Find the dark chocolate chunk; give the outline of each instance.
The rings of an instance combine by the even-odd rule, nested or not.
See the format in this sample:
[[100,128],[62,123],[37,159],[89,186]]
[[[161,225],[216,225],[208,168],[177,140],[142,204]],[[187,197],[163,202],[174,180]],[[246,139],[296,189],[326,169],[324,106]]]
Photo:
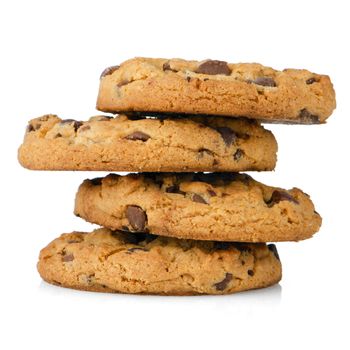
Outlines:
[[170,64],[168,63],[170,62],[167,62],[163,64],[163,71],[171,71],[177,73],[175,72],[179,72],[176,70],[171,68]]
[[75,124],[73,125],[74,127],[75,133],[83,124],[83,122],[77,121],[73,123]]
[[213,197],[213,196],[217,196],[216,192],[214,190],[210,189],[207,190],[207,191],[209,195]]
[[254,276],[254,271],[252,270],[248,270],[247,272],[249,276]]
[[312,84],[317,81],[313,76],[312,78],[310,78],[306,80],[306,84],[309,84],[307,85]]
[[32,124],[28,124],[27,129],[26,131],[29,132],[35,131],[35,129]]
[[54,138],[58,138],[62,137],[62,134],[61,133],[57,133],[54,137]]
[[62,261],[65,262],[70,262],[74,260],[74,255],[72,254],[64,254],[62,257]]
[[191,77],[189,76],[186,77],[187,82],[190,82],[191,81]]
[[274,190],[270,199],[265,203],[270,207],[271,207],[281,201],[287,201],[295,203],[295,204],[299,204],[299,202],[288,193],[283,191],[278,190]]
[[233,156],[234,160],[236,161],[240,160],[244,153],[241,149],[237,149]]
[[143,231],[145,228],[146,223],[147,219],[147,216],[145,212],[141,207],[133,205],[128,205],[126,211],[126,216],[132,228],[136,231]]
[[128,80],[124,80],[120,81],[118,84],[117,82],[117,87],[121,87],[130,83],[130,81]]
[[166,188],[165,192],[170,193],[175,193],[184,195],[187,193],[185,192],[184,192],[179,189],[179,185],[175,184],[173,185],[172,185]]
[[280,258],[275,244],[270,244],[269,243],[268,248],[272,253],[273,251],[273,253],[278,260],[280,261]]
[[139,140],[144,142],[148,140],[150,137],[149,135],[140,131],[136,131],[125,137],[125,139],[130,140]]
[[77,120],[71,119],[64,119],[60,121],[60,123],[61,125],[68,124],[75,122]]
[[204,204],[208,204],[205,200],[204,198],[197,194],[195,194],[192,196],[192,200],[195,202]]
[[263,86],[272,87],[276,87],[276,83],[275,83],[274,79],[273,79],[269,77],[259,77],[254,80],[248,82]]
[[60,124],[62,125],[66,124],[70,124],[73,123],[73,125],[75,132],[83,125],[83,123],[79,121],[77,121],[73,119],[63,119],[65,120],[61,120]]
[[218,74],[229,75],[231,74],[231,70],[228,65],[227,62],[223,61],[215,60],[208,60],[199,65],[195,72],[201,74],[216,75]]
[[111,74],[115,71],[121,67],[118,65],[115,66],[107,67],[102,73],[101,72],[100,79],[103,77]]
[[305,108],[301,110],[299,114],[299,117],[302,122],[306,124],[318,124],[320,123],[319,118],[317,115],[314,115],[309,112],[306,108]]
[[231,144],[235,142],[236,138],[236,134],[235,133],[231,128],[227,127],[217,127],[215,130],[219,132],[224,141],[226,145],[226,146],[230,146]]
[[215,283],[213,286],[217,289],[215,290],[221,291],[225,290],[229,283],[230,282],[232,281],[233,277],[234,276],[230,273],[226,273],[225,277],[221,282]]

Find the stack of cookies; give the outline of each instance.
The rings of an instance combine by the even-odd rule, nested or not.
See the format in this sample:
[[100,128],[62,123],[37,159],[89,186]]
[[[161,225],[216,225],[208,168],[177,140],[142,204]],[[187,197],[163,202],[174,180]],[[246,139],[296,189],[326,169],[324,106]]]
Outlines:
[[288,69],[280,72],[258,64],[230,64],[218,60],[195,61],[137,58],[106,69],[101,76],[97,107],[100,111],[120,114],[112,117],[105,115],[94,116],[87,121],[63,120],[53,114],[30,120],[18,158],[24,167],[37,170],[96,170],[116,172],[125,171],[134,173],[122,176],[114,174],[84,181],[77,192],[75,204],[75,215],[103,227],[90,233],[74,232],[61,235],[41,251],[38,266],[39,273],[48,283],[84,290],[108,292],[185,295],[200,294],[224,294],[264,287],[277,283],[281,278],[281,264],[275,245],[265,242],[296,241],[309,238],[320,229],[321,219],[308,195],[296,188],[289,190],[263,185],[240,171],[272,171],[276,163],[277,144],[273,134],[262,126],[261,122],[312,124],[324,123],[335,107],[335,95],[329,77],[304,70]]

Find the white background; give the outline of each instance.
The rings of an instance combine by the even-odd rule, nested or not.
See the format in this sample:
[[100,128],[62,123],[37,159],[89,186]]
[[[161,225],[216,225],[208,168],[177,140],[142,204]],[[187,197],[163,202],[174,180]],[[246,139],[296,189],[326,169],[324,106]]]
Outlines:
[[[273,349],[319,348],[349,349],[349,223],[349,129],[350,125],[349,56],[349,16],[345,1],[170,1],[99,1],[1,1],[0,9],[1,61],[0,69],[1,123],[1,184],[0,197],[1,229],[0,349],[90,349],[94,348],[179,349],[267,348]],[[82,179],[97,175],[93,173],[53,172],[32,172],[20,167],[15,158],[22,139],[28,119],[53,112],[64,118],[85,119],[94,113],[100,73],[104,68],[135,56],[199,59],[211,58],[237,62],[260,62],[278,69],[289,67],[304,68],[331,76],[337,92],[337,110],[326,125],[316,126],[270,125],[279,143],[279,161],[275,172],[253,174],[255,178],[269,184],[288,188],[298,186],[310,194],[324,220],[321,231],[312,239],[298,243],[283,243],[278,245],[283,265],[283,279],[280,285],[268,289],[228,296],[202,297],[156,297],[96,294],[62,289],[43,283],[35,269],[39,250],[62,232],[92,229],[90,225],[72,215],[75,192]]]

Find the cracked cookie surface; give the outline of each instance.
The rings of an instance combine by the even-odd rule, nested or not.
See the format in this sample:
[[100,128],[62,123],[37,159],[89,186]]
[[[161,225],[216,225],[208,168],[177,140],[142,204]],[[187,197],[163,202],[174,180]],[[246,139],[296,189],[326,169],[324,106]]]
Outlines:
[[83,122],[70,119],[63,120],[54,115],[47,115],[42,117],[31,120],[28,125],[24,141],[19,150],[19,160],[22,165],[30,169],[45,170],[93,170],[116,171],[174,171],[227,171],[270,170],[274,169],[276,162],[277,143],[271,132],[265,129],[256,122],[244,119],[198,117],[193,119],[183,118],[155,118],[129,117],[122,115],[113,118],[104,116],[91,117],[89,121]]
[[318,230],[321,224],[321,219],[308,195],[296,188],[289,190],[267,186],[254,180],[249,175],[228,173],[194,174],[166,174],[146,173],[123,176],[111,174],[104,178],[85,180],[78,190],[75,203],[75,214],[90,222],[115,230],[146,231],[165,236],[190,239],[224,241],[257,242],[284,241],[296,241],[309,238]]
[[313,73],[307,70],[295,69],[287,69],[280,71],[254,63],[244,63],[232,64],[217,60],[195,61],[189,61],[178,59],[135,58],[124,62],[119,66],[110,67],[101,74],[99,93],[97,101],[97,109],[108,112],[124,112],[128,111],[218,115],[227,116],[241,116],[273,122],[281,122],[309,124],[322,123],[329,117],[336,106],[335,95],[332,84],[328,76]]
[[265,287],[276,283],[281,279],[282,269],[275,245],[219,242],[185,240],[163,237],[142,233],[135,234],[109,230],[102,228],[89,233],[75,232],[61,235],[41,251],[38,264],[38,270],[42,278],[47,282],[65,287],[91,291],[175,295],[210,294],[227,294],[252,289]]

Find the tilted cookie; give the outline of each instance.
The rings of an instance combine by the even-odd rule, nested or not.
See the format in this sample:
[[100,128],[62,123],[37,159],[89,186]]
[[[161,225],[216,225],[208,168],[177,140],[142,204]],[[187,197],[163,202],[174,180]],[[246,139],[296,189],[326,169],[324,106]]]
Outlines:
[[289,191],[264,185],[243,174],[216,173],[210,174],[160,174],[151,173],[147,174],[133,174],[122,176],[112,174],[102,179],[85,180],[76,194],[75,214],[90,222],[115,230],[147,231],[161,235],[182,238],[204,240],[252,242],[287,241],[296,241],[309,238],[318,230],[321,224],[321,218],[314,208],[309,196],[296,188]]
[[332,84],[328,76],[316,74],[306,70],[288,69],[280,71],[254,63],[245,63],[231,64],[221,61],[214,60],[198,61],[188,61],[180,59],[167,59],[135,58],[124,62],[119,66],[107,68],[101,75],[97,107],[100,111],[113,112],[124,112],[128,111],[217,115],[230,116],[241,116],[275,122],[285,122],[311,124],[324,122],[330,116],[336,105],[334,92]]
[[213,171],[273,170],[276,163],[277,142],[271,132],[265,129],[256,122],[245,119],[213,118],[198,117],[194,119],[172,118],[146,118],[136,119],[122,115],[112,118],[104,116],[91,117],[89,121],[83,122],[70,119],[63,120],[54,115],[47,115],[40,118],[33,119],[29,123],[23,143],[19,150],[19,160],[22,165],[30,169],[47,170],[88,170],[127,171],[131,172],[140,171]]
[[38,266],[39,273],[43,279],[50,283],[66,287],[90,291],[176,295],[209,294],[227,294],[252,289],[264,287],[277,283],[281,278],[281,265],[275,245],[234,243],[205,241],[181,240],[142,233],[135,234],[131,233],[115,232],[105,229],[99,229],[89,233],[75,232],[61,235],[41,251]]

